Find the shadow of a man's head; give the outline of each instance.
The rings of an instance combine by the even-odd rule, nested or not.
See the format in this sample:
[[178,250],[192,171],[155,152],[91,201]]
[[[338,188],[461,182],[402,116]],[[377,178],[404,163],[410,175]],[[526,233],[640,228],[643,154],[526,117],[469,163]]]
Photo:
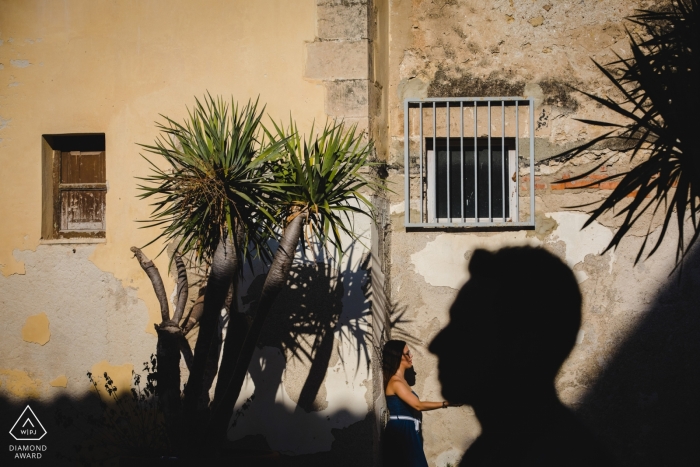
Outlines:
[[548,387],[553,389],[553,381],[559,368],[573,347],[580,324],[581,295],[573,273],[560,259],[541,249],[527,247],[505,248],[493,253],[485,250],[475,250],[469,266],[470,279],[461,289],[450,310],[450,323],[433,341],[428,349],[439,357],[439,374],[443,395],[452,402],[474,405],[496,403],[504,394],[517,392],[523,395],[534,394]]

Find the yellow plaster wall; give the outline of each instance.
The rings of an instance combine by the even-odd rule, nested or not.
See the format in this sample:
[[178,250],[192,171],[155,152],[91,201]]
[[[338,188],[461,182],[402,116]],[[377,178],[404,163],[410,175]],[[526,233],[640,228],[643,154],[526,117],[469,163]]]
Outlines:
[[25,324],[22,329],[22,338],[27,342],[35,343],[44,346],[50,339],[49,319],[45,313],[41,313],[37,315],[30,316],[26,319]]
[[67,386],[67,378],[65,375],[61,375],[48,383],[53,387],[59,387],[66,388]]
[[10,369],[0,368],[0,384],[4,390],[17,397],[25,399],[36,399],[40,397],[42,393],[42,382],[31,377],[28,372],[14,369]]
[[[113,386],[117,388],[117,395],[120,396],[129,393],[132,385],[132,374],[134,368],[132,364],[112,365],[108,361],[104,360],[95,364],[91,369],[92,376],[97,385],[97,390],[101,392],[101,395],[109,397],[104,389],[106,380],[105,373],[112,380]],[[92,390],[96,390],[93,386]]]
[[[157,234],[154,230],[140,230],[136,220],[148,218],[148,203],[136,200],[136,176],[147,173],[147,163],[140,158],[136,143],[151,143],[157,134],[153,123],[161,113],[180,121],[196,97],[207,91],[244,101],[259,95],[269,114],[277,119],[286,118],[291,110],[303,131],[315,120],[325,120],[323,86],[303,79],[304,42],[314,40],[316,29],[315,0],[219,0],[170,0],[140,1],[72,0],[49,2],[34,0],[0,0],[0,195],[0,220],[0,270],[5,277],[24,273],[24,265],[13,257],[14,250],[35,250],[41,239],[41,134],[106,133],[108,194],[106,211],[107,239],[89,258],[101,269],[112,273],[126,286],[135,287],[148,308],[150,319],[144,330],[154,334],[152,322],[160,320],[158,304],[148,280],[128,250],[133,245],[142,246]],[[155,261],[163,275],[167,276],[167,259],[164,255]],[[153,258],[161,247],[155,244],[144,251]],[[174,287],[171,277],[163,277],[169,290]]]

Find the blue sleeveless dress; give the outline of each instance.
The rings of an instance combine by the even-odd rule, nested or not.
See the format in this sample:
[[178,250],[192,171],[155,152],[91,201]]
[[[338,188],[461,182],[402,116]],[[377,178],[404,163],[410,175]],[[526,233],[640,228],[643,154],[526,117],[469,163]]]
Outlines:
[[385,396],[390,417],[385,429],[383,442],[384,452],[384,467],[429,467],[423,449],[422,424],[422,413],[414,409],[404,402],[396,395]]

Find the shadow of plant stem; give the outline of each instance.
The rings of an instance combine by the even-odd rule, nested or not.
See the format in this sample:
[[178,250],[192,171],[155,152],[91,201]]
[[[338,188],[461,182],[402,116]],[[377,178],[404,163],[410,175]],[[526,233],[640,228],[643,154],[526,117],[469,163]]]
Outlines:
[[262,289],[260,298],[257,302],[253,319],[241,348],[233,373],[226,379],[219,379],[221,397],[213,401],[207,439],[211,445],[218,446],[224,441],[233,407],[240,394],[245,377],[264,325],[272,307],[279,294],[284,288],[299,244],[304,245],[312,237],[325,247],[332,245],[341,257],[342,253],[340,231],[357,240],[350,214],[367,215],[359,206],[363,204],[371,211],[373,206],[359,191],[365,187],[372,188],[378,186],[361,174],[361,169],[368,166],[368,159],[373,143],[365,143],[362,133],[356,133],[356,125],[346,130],[343,123],[329,122],[318,135],[311,130],[308,140],[301,137],[295,124],[291,121],[287,128],[273,122],[275,133],[265,130],[270,140],[282,143],[284,158],[271,162],[269,166],[271,177],[286,189],[273,194],[272,203],[278,207],[276,214],[283,232]]
[[[627,19],[641,28],[641,33],[634,34],[628,31],[632,57],[622,58],[606,65],[595,64],[616,89],[621,97],[619,101],[579,91],[623,119],[624,124],[582,119],[586,124],[611,128],[609,131],[580,146],[550,158],[565,161],[605,142],[631,153],[632,162],[638,162],[630,171],[610,176],[594,183],[620,179],[618,186],[598,207],[594,208],[584,227],[606,212],[622,204],[617,216],[624,216],[624,221],[605,250],[615,248],[646,211],[652,213],[646,236],[637,256],[637,262],[646,250],[650,231],[655,215],[663,216],[661,235],[648,253],[647,257],[657,251],[674,216],[679,230],[675,263],[679,264],[700,234],[698,212],[700,208],[700,162],[698,158],[696,113],[700,104],[698,86],[698,51],[700,47],[700,32],[698,0],[679,0],[669,3],[658,11],[642,11]],[[683,231],[687,217],[692,221],[693,235],[686,245]],[[608,159],[590,171],[557,183],[584,178],[606,163]]]

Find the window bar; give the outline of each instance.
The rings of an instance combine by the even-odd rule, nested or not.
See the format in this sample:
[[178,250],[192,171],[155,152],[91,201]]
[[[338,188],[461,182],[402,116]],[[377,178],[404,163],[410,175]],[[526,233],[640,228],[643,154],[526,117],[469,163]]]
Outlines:
[[501,176],[502,190],[502,218],[503,222],[506,222],[505,204],[506,194],[506,183],[509,178],[506,178],[507,170],[505,163],[505,101],[501,101],[501,112],[502,124],[501,128],[502,136],[501,147],[502,161],[502,172]]
[[447,222],[451,224],[451,210],[450,183],[451,179],[450,175],[451,167],[450,139],[450,113],[449,100],[446,104],[446,137],[447,143],[446,152],[447,174]]
[[461,187],[460,196],[460,206],[461,222],[464,223],[464,206],[465,202],[464,195],[464,143],[463,139],[464,137],[463,106],[464,102],[460,100],[460,189]]
[[[424,222],[423,203],[423,146],[423,113],[422,102],[419,102],[419,164],[420,172],[419,183],[420,201],[419,214],[420,212],[419,222]],[[410,199],[409,204],[405,209],[410,209]]]
[[489,217],[489,222],[493,222],[492,209],[492,205],[491,180],[492,176],[491,171],[491,156],[492,152],[491,141],[491,102],[489,99],[488,104],[488,157],[487,155],[488,163],[488,183]]
[[[434,165],[433,171],[437,176],[437,163],[438,159],[436,143],[436,103],[437,102],[433,101],[433,143]],[[437,221],[437,209],[432,213],[435,217],[434,221]],[[437,197],[437,187],[435,187],[435,197]],[[435,199],[435,204],[432,206],[436,207],[437,204]],[[429,219],[430,222],[434,220]]]
[[530,146],[530,219],[533,226],[535,223],[535,212],[534,171],[534,148],[535,150],[534,141],[534,97],[529,97],[529,112]]
[[515,191],[516,192],[515,201],[514,213],[511,213],[511,216],[514,222],[519,222],[519,199],[520,195],[519,190],[519,128],[518,124],[519,120],[519,112],[518,101],[515,101],[515,166],[516,170]]
[[477,113],[477,103],[478,102],[474,101],[474,182],[475,204],[475,222],[479,221],[478,209],[479,205],[478,200],[478,155],[477,140],[478,128],[477,124],[478,120]]
[[410,223],[410,176],[409,153],[410,140],[409,135],[409,104],[408,100],[405,100],[404,105],[404,166],[406,171],[405,178],[405,221],[406,225]]

